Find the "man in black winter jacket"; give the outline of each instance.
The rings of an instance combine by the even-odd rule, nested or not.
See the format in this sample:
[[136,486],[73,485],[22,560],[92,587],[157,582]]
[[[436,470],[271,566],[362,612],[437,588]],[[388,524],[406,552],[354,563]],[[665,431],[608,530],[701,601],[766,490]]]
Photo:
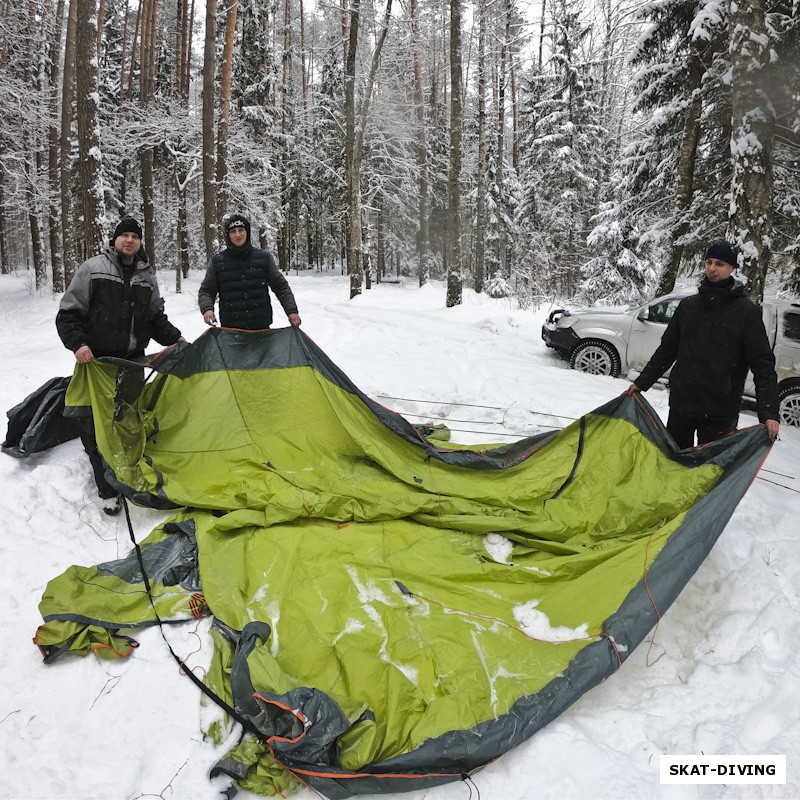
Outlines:
[[[137,357],[143,355],[151,337],[164,346],[185,340],[178,329],[170,323],[164,311],[164,303],[159,291],[155,271],[149,264],[141,244],[142,230],[138,222],[131,217],[125,217],[117,225],[112,238],[99,255],[89,259],[80,265],[62,298],[56,320],[57,331],[65,347],[73,352],[78,363],[89,363],[95,356]],[[121,508],[117,492],[105,481],[103,460],[97,448],[92,417],[79,419],[80,437],[91,462],[99,495],[104,501],[105,513],[116,514]]]
[[295,299],[286,279],[279,270],[271,253],[252,246],[250,221],[244,215],[237,213],[228,217],[224,224],[227,247],[210,260],[198,294],[199,308],[207,325],[213,325],[218,321],[214,311],[215,299],[219,296],[220,323],[225,327],[249,330],[269,329],[273,319],[269,290],[273,291],[281,304],[292,327],[298,328],[301,324]]
[[776,440],[779,428],[777,377],[774,356],[764,327],[761,310],[744,296],[743,285],[732,277],[738,261],[738,252],[729,242],[722,240],[711,244],[706,252],[705,275],[697,293],[681,301],[668,325],[657,350],[629,391],[647,390],[674,364],[670,377],[670,409],[667,428],[681,449],[693,447],[696,432],[698,445],[710,442],[736,430],[747,371],[753,372],[756,391],[758,418],[766,426],[771,440]]

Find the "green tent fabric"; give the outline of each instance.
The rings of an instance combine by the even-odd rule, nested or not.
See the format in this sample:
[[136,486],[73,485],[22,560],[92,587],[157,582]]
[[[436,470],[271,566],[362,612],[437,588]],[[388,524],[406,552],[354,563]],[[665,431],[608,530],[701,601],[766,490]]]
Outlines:
[[[283,794],[300,780],[331,799],[358,794],[418,789],[462,778],[531,736],[587,691],[617,669],[663,614],[713,546],[770,448],[764,426],[755,426],[697,450],[676,452],[662,424],[641,395],[622,395],[565,429],[497,447],[470,449],[428,440],[402,417],[369,400],[306,335],[293,329],[251,332],[212,329],[195,343],[172,347],[149,362],[155,376],[143,383],[144,366],[110,360],[78,366],[66,397],[71,414],[93,410],[98,441],[114,484],[137,504],[180,509],[141,544],[158,616],[169,624],[212,613],[215,653],[207,684],[261,731],[230,751],[217,767],[250,791]],[[156,623],[134,554],[120,561],[69,570],[49,583],[40,607],[44,622],[34,639],[49,662],[67,652],[124,658],[133,646],[125,630]],[[485,543],[487,534],[502,534],[515,544],[508,562],[494,561]]]

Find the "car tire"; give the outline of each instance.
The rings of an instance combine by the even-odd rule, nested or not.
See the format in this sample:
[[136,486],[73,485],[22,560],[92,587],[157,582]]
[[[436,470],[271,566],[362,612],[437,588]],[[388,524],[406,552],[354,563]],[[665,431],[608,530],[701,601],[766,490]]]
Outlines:
[[779,389],[779,419],[781,424],[800,427],[800,383],[791,383],[782,385]]
[[588,340],[581,343],[573,350],[570,360],[570,366],[574,369],[588,374],[603,375],[614,377],[619,377],[621,370],[621,361],[618,353],[612,344],[599,340]]

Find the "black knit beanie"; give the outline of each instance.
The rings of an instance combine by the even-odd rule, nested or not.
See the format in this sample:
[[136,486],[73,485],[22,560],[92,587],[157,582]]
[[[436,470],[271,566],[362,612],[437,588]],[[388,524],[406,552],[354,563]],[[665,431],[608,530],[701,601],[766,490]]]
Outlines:
[[714,258],[722,261],[732,266],[734,269],[738,267],[738,252],[735,246],[725,240],[719,240],[712,243],[708,248],[705,255],[706,259]]
[[142,236],[142,229],[139,223],[132,216],[126,216],[120,220],[115,229],[112,238],[112,243],[120,235],[127,232],[136,234],[141,240]]

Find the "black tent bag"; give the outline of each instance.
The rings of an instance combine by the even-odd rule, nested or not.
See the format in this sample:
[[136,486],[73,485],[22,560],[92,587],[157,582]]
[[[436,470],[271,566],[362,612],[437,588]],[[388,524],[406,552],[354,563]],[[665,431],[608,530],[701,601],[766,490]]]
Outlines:
[[9,421],[6,439],[2,445],[2,452],[15,457],[21,458],[34,453],[43,451],[79,436],[79,429],[76,419],[63,416],[66,391],[70,381],[70,377],[59,377],[51,379],[6,413]]

